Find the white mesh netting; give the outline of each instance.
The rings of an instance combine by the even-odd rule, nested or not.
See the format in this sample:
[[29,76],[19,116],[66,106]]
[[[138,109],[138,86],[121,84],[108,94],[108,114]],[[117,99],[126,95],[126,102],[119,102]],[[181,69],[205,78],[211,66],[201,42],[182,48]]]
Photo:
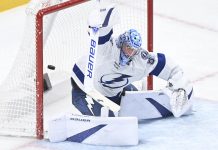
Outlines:
[[[35,35],[36,29],[35,22],[36,18],[35,17],[37,10],[43,7],[47,7],[46,2],[49,0],[33,0],[28,6],[26,11],[27,15],[25,30],[23,41],[19,51],[15,59],[14,64],[5,81],[0,86],[0,134],[26,136],[36,136],[36,57],[36,41]],[[55,71],[64,71],[69,76],[66,78],[70,78],[72,67],[77,58],[78,58],[86,52],[87,48],[87,22],[88,14],[97,7],[95,1],[89,1],[48,15],[43,20],[44,29],[43,31],[44,35],[43,64],[43,71],[48,73],[51,71],[47,69],[47,65],[53,65],[56,67]],[[138,30],[142,34],[144,47],[146,44],[146,23],[146,0],[102,0],[102,5],[106,5],[110,3],[116,3],[121,16],[121,23],[114,27],[114,35],[118,35],[126,30],[133,28]],[[52,0],[48,2],[56,3],[56,1]]]

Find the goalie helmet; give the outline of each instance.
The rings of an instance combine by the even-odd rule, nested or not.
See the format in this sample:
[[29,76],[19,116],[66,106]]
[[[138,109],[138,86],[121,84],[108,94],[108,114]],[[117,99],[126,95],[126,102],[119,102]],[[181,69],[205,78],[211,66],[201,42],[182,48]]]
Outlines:
[[141,48],[142,42],[141,35],[135,29],[131,29],[127,31],[120,35],[119,36],[116,40],[117,47],[121,49],[120,56],[120,65],[122,65],[123,66],[127,64],[132,60],[133,56],[139,52]]

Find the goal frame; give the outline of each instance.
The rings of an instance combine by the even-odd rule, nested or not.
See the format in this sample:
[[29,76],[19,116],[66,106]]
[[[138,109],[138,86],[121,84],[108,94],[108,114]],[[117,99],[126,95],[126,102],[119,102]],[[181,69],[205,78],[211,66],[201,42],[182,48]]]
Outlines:
[[[89,1],[90,0],[69,0],[69,1],[59,4],[52,6],[39,10],[36,16],[36,133],[37,139],[42,139],[44,138],[43,119],[43,20],[44,16],[67,8]],[[153,50],[153,0],[147,0],[147,49],[152,52]],[[153,80],[152,76],[149,76],[147,80],[147,87],[148,91],[153,89]]]

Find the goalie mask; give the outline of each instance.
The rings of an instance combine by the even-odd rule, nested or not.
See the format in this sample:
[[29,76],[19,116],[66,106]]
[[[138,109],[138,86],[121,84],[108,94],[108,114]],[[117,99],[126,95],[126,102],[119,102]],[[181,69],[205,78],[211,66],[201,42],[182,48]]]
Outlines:
[[127,31],[119,36],[116,41],[117,47],[120,48],[120,60],[119,64],[122,66],[124,66],[128,64],[139,51],[140,51],[142,42],[140,33],[133,29],[131,29]]

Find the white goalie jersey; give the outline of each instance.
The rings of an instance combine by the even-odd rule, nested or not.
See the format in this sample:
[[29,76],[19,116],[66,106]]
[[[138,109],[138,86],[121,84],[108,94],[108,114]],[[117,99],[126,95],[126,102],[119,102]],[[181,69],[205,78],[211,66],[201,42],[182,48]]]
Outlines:
[[[117,46],[116,42],[116,38],[112,38],[113,32],[113,25],[117,22],[113,20],[115,16],[113,13],[114,9],[110,9],[108,12],[103,15],[103,20],[109,24],[99,29],[98,53],[97,53],[95,70],[94,83],[95,88],[102,94],[110,99],[121,95],[123,88],[135,81],[141,80],[142,78],[146,77],[150,74],[158,77],[170,82],[170,87],[172,90],[182,88],[186,88],[188,81],[184,76],[182,70],[175,62],[168,58],[162,53],[151,53],[144,49],[141,49],[133,58],[129,64],[125,66],[121,66],[119,63],[120,57],[120,50]],[[84,76],[87,63],[86,57],[82,56],[74,65],[72,71],[72,77],[79,87],[84,91]]]
[[[109,32],[100,32],[101,34],[99,38],[98,53],[96,60],[96,66],[94,80],[94,85],[97,90],[107,97],[113,97],[119,95],[123,88],[128,85],[135,81],[140,80],[145,77],[146,77],[150,74],[155,75],[165,80],[179,80],[180,77],[173,77],[178,74],[178,73],[182,75],[182,71],[170,58],[166,59],[165,55],[160,53],[156,54],[157,53],[150,53],[143,49],[139,53],[133,57],[132,61],[126,66],[119,66],[120,49],[117,48],[116,44],[115,39],[111,37],[113,30],[103,30]],[[84,84],[84,74],[86,66],[87,60],[84,60],[84,57],[81,57],[73,66],[72,76],[75,81],[80,88],[84,89],[83,82]]]

